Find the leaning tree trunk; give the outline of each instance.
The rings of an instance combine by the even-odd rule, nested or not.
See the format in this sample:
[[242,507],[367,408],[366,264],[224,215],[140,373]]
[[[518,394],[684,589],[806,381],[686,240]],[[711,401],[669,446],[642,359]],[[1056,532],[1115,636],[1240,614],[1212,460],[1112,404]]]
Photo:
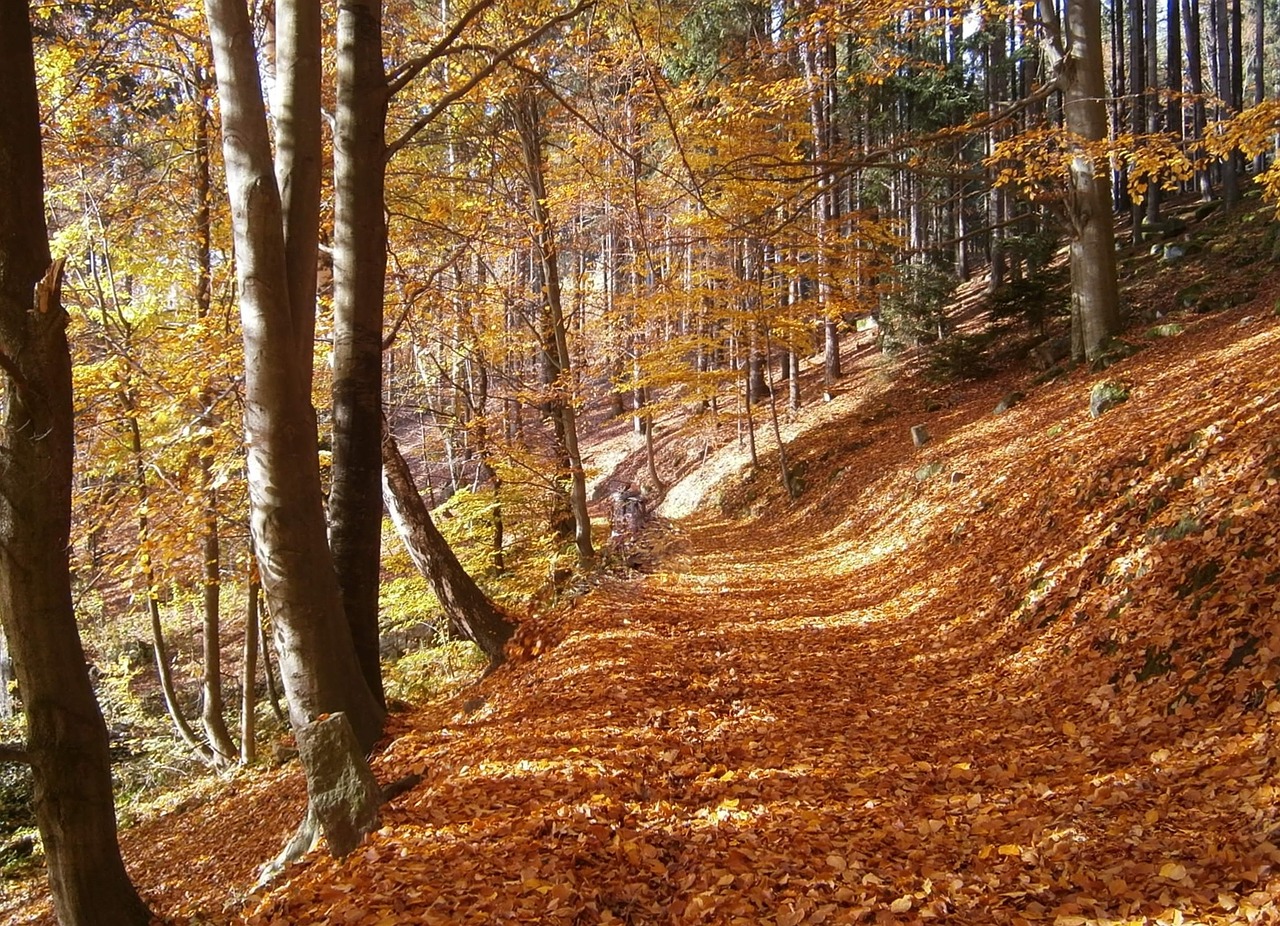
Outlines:
[[206,6],[213,43],[223,125],[224,160],[231,205],[245,355],[245,420],[252,533],[259,561],[263,589],[269,604],[292,725],[298,729],[324,713],[346,712],[361,744],[368,749],[381,734],[384,711],[364,680],[343,610],[341,592],[328,547],[315,426],[291,313],[280,195],[276,183],[251,27],[243,0],[209,0]]
[[515,631],[516,624],[491,601],[464,570],[446,541],[436,528],[386,421],[382,425],[383,482],[385,503],[400,537],[418,569],[429,580],[455,634],[475,643],[489,659],[491,668],[504,661],[504,647]]
[[69,566],[73,444],[71,365],[65,331],[67,318],[60,301],[61,260],[51,261],[44,215],[40,125],[27,3],[0,3],[0,161],[0,245],[0,621],[10,646],[27,719],[27,757],[33,769],[35,812],[42,839],[55,911],[61,926],[147,924],[151,916],[128,877],[119,854],[106,727],[90,683],[73,610]]
[[1069,224],[1072,292],[1073,351],[1079,359],[1095,359],[1120,328],[1118,291],[1110,197],[1105,168],[1088,145],[1105,140],[1107,130],[1099,0],[1067,0],[1065,33],[1058,23],[1052,2],[1040,4],[1048,32],[1047,49],[1059,88],[1063,91],[1066,129],[1080,141],[1071,163],[1067,203]]

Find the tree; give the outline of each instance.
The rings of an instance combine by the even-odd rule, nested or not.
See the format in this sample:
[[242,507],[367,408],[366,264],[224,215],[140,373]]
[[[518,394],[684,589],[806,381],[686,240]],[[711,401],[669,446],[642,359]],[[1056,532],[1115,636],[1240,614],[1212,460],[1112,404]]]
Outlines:
[[582,458],[579,446],[573,394],[573,374],[562,295],[558,250],[547,199],[544,128],[541,102],[533,85],[525,83],[510,108],[518,133],[533,226],[532,236],[545,322],[540,329],[541,349],[548,385],[552,391],[550,407],[556,426],[556,435],[569,476],[569,494],[574,524],[574,536],[580,561],[585,564],[594,556]]
[[491,669],[505,660],[503,648],[517,627],[484,593],[462,567],[449,545],[436,528],[429,512],[418,491],[409,468],[385,419],[382,424],[381,447],[383,458],[383,496],[398,533],[416,566],[429,581],[455,634],[476,644],[489,659]]
[[106,726],[91,687],[73,611],[68,560],[73,453],[71,367],[60,295],[62,263],[51,259],[44,215],[40,125],[27,3],[5,3],[0,8],[0,195],[6,205],[0,214],[0,414],[0,619],[11,649],[27,720],[27,755],[34,773],[36,814],[48,862],[49,877],[56,912],[61,924],[147,924],[151,915],[127,876],[118,849]]
[[264,591],[270,605],[292,724],[298,728],[324,713],[346,712],[360,743],[368,749],[380,735],[384,711],[366,683],[357,660],[327,539],[315,422],[308,392],[310,357],[299,346],[304,320],[313,307],[292,305],[281,198],[276,179],[250,22],[244,0],[210,0],[207,9],[222,114],[224,159],[232,211],[245,357],[245,423],[253,537]]
[[378,637],[378,599],[381,531],[380,434],[382,379],[382,336],[387,238],[384,210],[385,152],[384,130],[388,91],[383,65],[380,0],[354,0],[339,6],[337,100],[335,113],[333,435],[333,473],[330,494],[330,543],[343,594],[343,605],[366,682],[380,702],[383,698]]
[[1053,2],[1040,4],[1047,31],[1046,51],[1057,85],[1063,94],[1066,129],[1074,137],[1067,202],[1072,290],[1072,352],[1076,359],[1097,357],[1120,328],[1119,303],[1110,197],[1105,170],[1090,144],[1106,140],[1107,126],[1102,58],[1101,14],[1099,0],[1068,0],[1065,9],[1065,24],[1059,21]]

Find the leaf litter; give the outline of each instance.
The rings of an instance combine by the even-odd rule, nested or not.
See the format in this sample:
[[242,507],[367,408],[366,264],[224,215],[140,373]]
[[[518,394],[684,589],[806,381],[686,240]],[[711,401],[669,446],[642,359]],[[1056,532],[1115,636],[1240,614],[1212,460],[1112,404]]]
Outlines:
[[[723,491],[719,512],[678,522],[678,540],[648,575],[610,580],[522,632],[547,644],[454,699],[394,716],[374,769],[383,782],[420,772],[423,782],[384,809],[382,827],[344,861],[315,851],[262,893],[242,894],[301,813],[302,789],[296,770],[240,780],[215,802],[140,825],[121,837],[130,870],[155,909],[175,922],[253,924],[545,923],[778,924],[870,923],[1249,924],[1278,922],[1280,798],[1276,729],[1280,708],[1279,392],[1275,369],[1280,323],[1243,309],[1206,319],[1109,370],[1131,384],[1131,401],[1092,421],[1087,371],[1039,388],[1007,415],[988,414],[1010,377],[962,388],[950,406],[926,415],[921,396],[902,384],[875,398],[890,414],[826,416],[790,449],[810,483],[795,503],[766,471]],[[924,419],[935,439],[917,451],[906,431]],[[9,922],[38,921],[39,906],[23,908]]]

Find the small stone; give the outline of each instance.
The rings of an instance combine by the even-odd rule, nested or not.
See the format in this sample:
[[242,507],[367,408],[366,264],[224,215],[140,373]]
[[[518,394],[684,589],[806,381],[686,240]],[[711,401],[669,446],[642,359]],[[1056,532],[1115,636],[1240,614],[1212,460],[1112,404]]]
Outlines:
[[915,447],[921,447],[928,443],[930,438],[926,425],[921,424],[911,427],[911,436]]
[[1020,391],[1015,390],[1006,394],[995,407],[992,413],[996,415],[1004,414],[1022,401],[1026,396]]

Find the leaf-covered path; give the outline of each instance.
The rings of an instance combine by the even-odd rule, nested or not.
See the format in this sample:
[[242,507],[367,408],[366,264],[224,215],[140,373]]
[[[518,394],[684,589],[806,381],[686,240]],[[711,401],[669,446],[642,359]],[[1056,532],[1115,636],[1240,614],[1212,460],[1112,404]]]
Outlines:
[[1087,412],[1090,373],[1043,386],[1008,415],[990,415],[1007,382],[976,386],[927,420],[936,440],[917,452],[905,435],[924,403],[907,394],[863,398],[798,441],[807,491],[790,504],[766,472],[720,496],[734,518],[681,521],[652,573],[611,580],[528,629],[524,644],[538,651],[449,701],[395,717],[376,769],[384,782],[421,771],[424,781],[385,809],[383,828],[343,862],[316,851],[263,894],[242,893],[302,812],[297,771],[240,779],[234,792],[136,827],[122,837],[131,871],[157,910],[201,923],[304,924],[487,923],[784,924],[813,923],[1274,923],[1280,886],[1280,767],[1275,727],[1280,719],[1280,441],[1274,436],[1280,396],[1274,369],[1280,320],[1240,311],[1148,348],[1110,374],[1130,385],[1130,402],[1094,421]]
[[813,487],[790,509],[759,480],[739,504],[764,513],[748,520],[682,524],[680,540],[651,575],[612,582],[540,626],[545,652],[488,680],[482,692],[409,718],[382,761],[384,778],[421,770],[426,780],[386,813],[386,826],[359,856],[342,863],[321,859],[250,909],[249,922],[844,923],[848,922],[1051,923],[1275,922],[1279,879],[1276,718],[1280,711],[1276,520],[1280,450],[1270,425],[1280,406],[1272,365],[1277,323],[1249,316],[1202,332],[1197,363],[1170,363],[1187,345],[1157,345],[1128,363],[1131,402],[1096,422],[1086,415],[1088,377],[1051,385],[1010,416],[992,419],[989,390],[938,417],[939,442],[921,455],[905,448],[904,416],[870,416],[855,433],[844,420],[805,438]]

